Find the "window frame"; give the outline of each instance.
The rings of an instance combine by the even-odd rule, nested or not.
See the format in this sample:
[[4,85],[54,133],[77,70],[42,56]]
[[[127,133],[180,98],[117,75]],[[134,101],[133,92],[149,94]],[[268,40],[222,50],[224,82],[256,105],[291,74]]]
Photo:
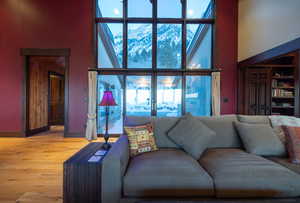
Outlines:
[[[185,108],[186,80],[186,76],[192,75],[197,76],[211,76],[213,72],[218,72],[222,70],[216,68],[214,59],[215,55],[215,33],[216,28],[215,24],[216,18],[216,0],[211,0],[212,8],[212,18],[187,18],[187,0],[181,0],[182,6],[182,18],[157,18],[157,0],[152,0],[152,18],[146,18],[128,17],[128,0],[123,0],[123,18],[101,17],[97,17],[97,5],[98,1],[94,0],[94,58],[95,68],[89,69],[91,71],[97,71],[99,75],[122,75],[124,79],[123,112],[123,119],[126,114],[126,75],[150,75],[151,77],[152,90],[151,97],[151,115],[156,117],[157,109],[157,105],[156,101],[157,95],[157,76],[163,75],[168,76],[181,76],[182,88],[182,97],[181,114],[183,115],[186,113]],[[211,69],[188,69],[186,61],[187,57],[186,32],[188,24],[206,24],[211,25],[212,30],[211,35],[212,35],[211,56]],[[162,23],[175,24],[182,24],[182,29],[181,38],[182,42],[181,57],[181,69],[157,69],[157,25]],[[98,23],[100,26],[100,23],[119,23],[123,24],[123,49],[122,68],[112,68],[98,67]],[[127,48],[128,36],[128,23],[152,23],[152,68],[128,68]]]

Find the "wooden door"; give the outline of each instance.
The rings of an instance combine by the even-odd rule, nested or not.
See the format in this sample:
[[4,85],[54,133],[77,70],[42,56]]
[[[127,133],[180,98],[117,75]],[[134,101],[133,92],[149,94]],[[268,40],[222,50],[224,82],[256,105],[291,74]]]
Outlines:
[[41,132],[48,130],[48,119],[47,121],[48,113],[48,108],[47,103],[48,95],[47,72],[45,69],[41,68],[39,63],[32,62],[31,59],[28,74],[28,86],[27,84],[28,92],[28,112],[27,127],[26,134],[29,135],[35,134]]
[[271,70],[267,68],[263,68],[259,69],[257,68],[253,69],[249,67],[246,71],[245,92],[245,94],[246,114],[251,115],[270,115],[271,113]]
[[50,72],[49,73],[49,114],[48,122],[49,120],[49,125],[64,125],[64,76],[56,73]]

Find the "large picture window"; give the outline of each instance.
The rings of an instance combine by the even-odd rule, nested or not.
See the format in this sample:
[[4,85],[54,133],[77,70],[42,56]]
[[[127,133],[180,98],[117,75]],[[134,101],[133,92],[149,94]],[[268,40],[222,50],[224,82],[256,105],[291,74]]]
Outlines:
[[[196,116],[211,116],[211,74],[214,70],[213,63],[214,3],[212,0],[96,0],[96,39],[98,82],[98,103],[105,90],[111,90],[118,106],[110,107],[109,134],[120,134],[123,130],[123,120],[125,115],[138,116],[147,116],[172,117],[180,116],[188,112]],[[104,117],[105,111],[104,107],[98,107],[98,133],[103,134],[105,126]]]

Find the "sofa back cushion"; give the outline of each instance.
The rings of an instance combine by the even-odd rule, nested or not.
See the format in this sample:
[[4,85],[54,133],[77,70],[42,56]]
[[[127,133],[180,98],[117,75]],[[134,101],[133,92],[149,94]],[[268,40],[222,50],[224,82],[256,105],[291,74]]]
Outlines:
[[243,123],[254,124],[260,124],[271,125],[270,120],[268,116],[260,115],[237,115],[238,120]]
[[235,125],[247,152],[250,153],[262,156],[285,156],[286,154],[285,146],[283,144],[277,136],[270,125],[268,124],[252,124],[240,122],[235,122]]
[[154,130],[154,134],[156,141],[158,147],[161,148],[181,148],[171,140],[167,135],[168,132],[176,125],[179,120],[179,117],[155,117],[153,120]]
[[[242,146],[241,141],[236,131],[234,126],[234,122],[238,121],[236,115],[221,115],[223,116],[199,117],[194,117],[198,119],[209,128],[216,133],[215,141],[214,139],[209,146],[209,148],[239,148]],[[125,120],[125,126],[129,126],[142,125],[147,123],[152,122],[154,130],[154,135],[156,142],[158,148],[178,148],[180,147],[168,138],[167,134],[170,129],[175,126],[179,119],[179,117],[145,117],[131,116],[127,116]]]
[[208,127],[216,133],[216,138],[211,143],[209,147],[210,148],[238,148],[242,147],[242,144],[240,139],[235,128],[234,124],[237,120],[237,119],[236,115],[223,115],[221,116],[201,117],[195,117],[197,118]]

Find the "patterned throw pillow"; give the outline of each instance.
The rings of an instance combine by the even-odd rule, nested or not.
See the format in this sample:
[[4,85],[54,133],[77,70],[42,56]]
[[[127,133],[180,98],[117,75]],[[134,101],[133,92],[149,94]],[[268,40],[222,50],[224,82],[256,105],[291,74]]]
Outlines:
[[129,142],[130,150],[130,155],[131,157],[145,152],[149,152],[158,150],[158,149],[156,145],[155,140],[153,133],[153,129],[152,124],[148,124],[144,125],[131,127],[126,126],[124,127],[125,131],[127,134]]
[[290,159],[292,163],[300,164],[300,127],[286,126],[282,126],[283,130],[285,131],[286,137],[287,147]]
[[286,146],[287,142],[286,139],[286,135],[284,131],[283,126],[276,126],[274,127],[273,128],[273,129],[275,133],[284,145]]
[[282,127],[283,126],[289,126],[300,127],[300,118],[299,118],[292,116],[272,115],[273,116],[269,116],[269,118],[271,122],[272,128],[273,126],[274,131],[279,138],[282,142],[282,143],[286,145],[286,136],[285,132]]

